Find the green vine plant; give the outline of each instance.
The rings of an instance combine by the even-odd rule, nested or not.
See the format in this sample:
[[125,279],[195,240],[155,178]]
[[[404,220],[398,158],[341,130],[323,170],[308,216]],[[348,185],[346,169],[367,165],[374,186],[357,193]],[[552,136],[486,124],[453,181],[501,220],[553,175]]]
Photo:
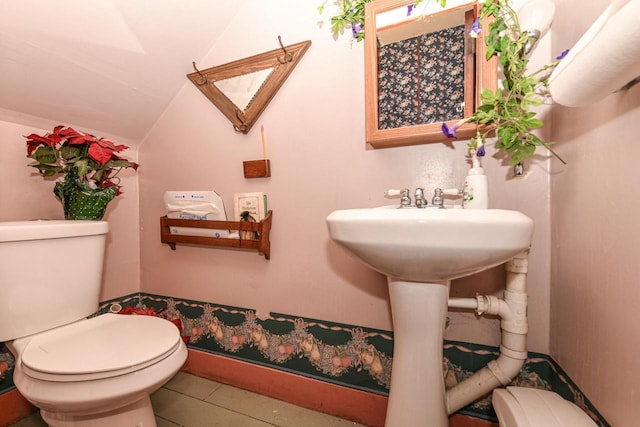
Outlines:
[[[495,149],[504,153],[512,166],[522,162],[524,158],[533,156],[538,146],[544,146],[563,163],[566,162],[551,149],[553,142],[540,139],[534,132],[544,124],[532,109],[540,106],[550,99],[548,87],[550,74],[569,51],[565,51],[552,62],[533,72],[528,71],[529,60],[527,56],[526,46],[531,42],[529,34],[521,29],[516,11],[512,7],[509,0],[485,0],[473,28],[469,33],[471,37],[477,37],[482,27],[481,22],[489,18],[488,33],[484,34],[487,61],[496,54],[501,65],[503,76],[500,89],[495,90],[481,89],[481,104],[471,116],[452,125],[442,123],[442,132],[447,138],[457,139],[456,128],[467,122],[476,124],[476,136],[470,139],[468,147],[470,153],[480,157],[484,156],[486,140],[495,131],[497,139]],[[349,29],[355,41],[362,41],[364,37],[364,5],[372,0],[336,0],[331,3],[339,8],[339,13],[331,17],[331,28],[334,39]],[[418,0],[412,5],[408,6],[408,16],[413,8],[424,0]],[[328,0],[318,7],[319,13],[324,13]],[[434,1],[442,7],[446,7],[446,0],[426,0]]]
[[[365,4],[375,0],[334,0],[330,2],[339,11],[330,19],[331,29],[334,39],[337,39],[340,35],[344,34],[345,30],[350,30],[354,39],[359,42],[363,40],[365,35],[364,31],[365,21]],[[325,11],[326,7],[330,0],[325,0],[322,4],[317,7],[318,12],[322,15]],[[410,4],[408,14],[410,15],[413,9],[417,7],[424,0],[416,0],[412,6]],[[427,0],[427,2],[434,1],[442,7],[446,7],[446,0]]]

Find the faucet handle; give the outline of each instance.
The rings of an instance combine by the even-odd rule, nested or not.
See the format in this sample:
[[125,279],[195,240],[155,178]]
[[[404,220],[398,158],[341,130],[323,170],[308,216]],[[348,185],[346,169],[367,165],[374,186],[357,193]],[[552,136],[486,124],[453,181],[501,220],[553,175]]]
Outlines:
[[443,189],[442,192],[443,195],[450,195],[455,196],[462,195],[462,193],[463,193],[461,189],[453,188],[449,188],[451,189]]
[[444,200],[443,195],[448,195],[457,196],[462,194],[462,190],[457,189],[453,188],[449,189],[436,188],[434,191],[434,195],[432,200],[432,204],[437,207],[442,208],[444,207]]
[[401,189],[403,190],[391,189],[385,191],[385,195],[388,196],[396,196],[400,195],[401,197],[400,207],[403,208],[412,206],[411,205],[411,200],[409,196],[409,189],[407,188]]
[[435,188],[434,193],[432,200],[432,205],[441,208],[443,208],[444,203],[442,195],[443,195],[443,190],[440,188]]

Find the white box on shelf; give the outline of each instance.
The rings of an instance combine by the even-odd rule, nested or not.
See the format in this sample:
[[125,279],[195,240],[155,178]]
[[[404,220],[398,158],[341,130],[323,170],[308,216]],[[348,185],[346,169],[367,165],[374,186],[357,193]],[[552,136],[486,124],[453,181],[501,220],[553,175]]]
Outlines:
[[[222,199],[215,191],[166,191],[164,197],[164,203],[167,214],[167,218],[177,219],[200,220],[212,220],[227,221],[226,213]],[[229,230],[171,226],[170,229],[171,234],[192,236],[215,237],[229,237]]]

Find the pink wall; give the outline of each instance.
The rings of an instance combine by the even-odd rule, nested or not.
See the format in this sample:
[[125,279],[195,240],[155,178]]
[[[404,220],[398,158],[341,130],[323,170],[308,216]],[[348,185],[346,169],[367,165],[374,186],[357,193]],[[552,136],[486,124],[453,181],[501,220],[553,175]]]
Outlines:
[[[43,134],[51,129],[57,124],[40,119],[16,115],[5,111],[0,111],[0,200],[2,200],[0,212],[0,221],[10,221],[40,219],[63,219],[62,205],[53,194],[54,181],[44,180],[33,168],[26,166],[31,162],[26,156],[26,139],[22,136],[34,133]],[[110,203],[104,219],[110,223],[110,234],[108,235],[101,301],[139,291],[139,250],[137,177],[133,173],[126,171],[121,174],[124,194]],[[119,143],[135,147],[135,142],[112,138]],[[135,159],[137,153],[131,149],[124,153],[129,159]],[[110,136],[95,132],[97,136]],[[92,130],[79,128],[89,132]]]
[[[638,220],[640,185],[637,160],[640,156],[640,146],[637,142],[640,129],[640,84],[627,91],[614,94],[599,102],[580,108],[553,107],[553,138],[558,141],[557,149],[569,164],[565,166],[554,163],[551,178],[552,216],[551,354],[613,426],[637,425],[640,414],[640,369],[637,356],[640,351],[640,312],[637,306],[640,296],[638,267],[639,260],[640,224]],[[586,11],[582,0],[565,0],[558,3],[553,44],[558,51],[573,45],[610,2],[598,0]]]
[[[235,134],[229,121],[188,81],[140,146],[141,287],[141,291],[257,309],[259,317],[278,312],[388,330],[392,328],[385,277],[369,270],[330,240],[324,218],[335,209],[376,206],[399,203],[382,197],[385,189],[424,186],[430,195],[435,187],[461,187],[468,166],[465,161],[466,142],[377,150],[368,149],[364,141],[363,44],[351,44],[347,35],[334,42],[327,27],[318,29],[316,7],[296,0],[280,0],[275,8],[272,2],[250,2],[204,58],[195,58],[199,68],[207,68],[277,48],[279,34],[286,45],[311,39],[311,47],[248,135]],[[159,217],[164,214],[162,199],[165,190],[217,190],[229,209],[235,192],[264,191],[269,195],[269,207],[274,210],[270,262],[255,253],[180,245],[175,252],[160,243]],[[496,159],[488,158],[485,163],[490,179],[492,206],[522,210],[536,221],[529,280],[531,308],[530,349],[540,352],[548,352],[549,322],[549,202],[546,152],[528,165],[529,177],[511,180],[511,170]],[[496,345],[500,337],[497,320],[476,320],[473,314],[453,313],[447,338]],[[273,176],[265,179],[244,179],[241,161],[261,158],[260,124],[265,126]],[[496,281],[492,273],[454,283],[454,294],[473,296],[478,289],[492,293],[500,292],[504,283],[499,273]],[[185,74],[191,72],[191,64],[184,64]]]
[[[351,44],[347,35],[334,42],[327,26],[318,29],[315,5],[295,0],[280,0],[276,3],[253,0],[244,4],[242,11],[204,58],[193,58],[202,69],[278,48],[278,34],[286,45],[309,39],[314,43],[248,135],[236,134],[227,120],[188,80],[139,147],[140,173],[124,178],[125,195],[110,207],[107,215],[111,228],[102,298],[106,299],[140,291],[258,309],[260,317],[276,312],[384,329],[392,329],[385,278],[368,269],[329,240],[324,219],[332,210],[398,203],[383,198],[384,189],[421,186],[431,193],[435,187],[461,187],[466,172],[465,141],[372,151],[364,142],[363,44]],[[180,245],[175,252],[159,242],[159,217],[164,214],[162,199],[165,190],[216,189],[230,207],[234,192],[265,191],[274,212],[271,261],[253,253]],[[535,219],[536,229],[530,257],[529,290],[530,350],[549,353],[550,281],[550,228],[549,161],[543,151],[527,164],[528,176],[513,180],[511,170],[502,160],[487,157],[484,165],[490,179],[490,207],[520,210]],[[51,194],[52,184],[29,174],[22,135],[46,130],[57,124],[0,111],[0,165],[1,220],[62,217],[62,210]],[[473,314],[450,313],[449,339],[495,345],[500,341],[498,321],[490,319],[477,320]],[[476,293],[500,293],[504,283],[500,269],[453,283],[453,296],[472,296]],[[247,180],[242,175],[242,161],[261,157],[259,126],[265,125],[273,171],[271,178]],[[547,36],[534,53],[534,61],[546,62],[550,56]],[[184,63],[184,74],[192,72],[191,63]],[[117,141],[135,147],[139,141]]]

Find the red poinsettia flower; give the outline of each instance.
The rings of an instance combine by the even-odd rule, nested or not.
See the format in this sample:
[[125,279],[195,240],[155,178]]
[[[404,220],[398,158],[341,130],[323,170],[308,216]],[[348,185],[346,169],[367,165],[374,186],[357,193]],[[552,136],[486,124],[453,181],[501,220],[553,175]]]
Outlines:
[[119,145],[105,139],[68,127],[57,125],[52,132],[43,135],[31,134],[27,136],[27,156],[37,161],[32,165],[45,177],[51,177],[61,174],[67,176],[72,176],[82,184],[86,184],[90,188],[107,188],[113,186],[119,187],[117,194],[121,194],[117,173],[123,168],[132,168],[137,171],[138,164],[127,160],[115,154],[128,149],[127,145]]
[[90,144],[88,153],[91,158],[100,164],[103,165],[110,160],[118,159],[114,154],[114,152],[122,151],[128,148],[127,146],[123,145],[117,145],[110,141],[103,139],[92,139]]
[[56,133],[52,133],[45,136],[41,136],[36,134],[31,134],[25,138],[27,138],[27,148],[28,156],[30,156],[38,147],[42,145],[50,147],[54,147],[62,141],[62,137]]
[[88,153],[89,157],[101,165],[103,165],[111,159],[113,154],[113,150],[109,148],[105,147],[97,142],[93,142],[89,147]]
[[95,136],[83,132],[79,132],[72,128],[68,127],[68,128],[61,129],[57,132],[62,138],[66,139],[69,145],[79,145],[91,143],[95,140]]

